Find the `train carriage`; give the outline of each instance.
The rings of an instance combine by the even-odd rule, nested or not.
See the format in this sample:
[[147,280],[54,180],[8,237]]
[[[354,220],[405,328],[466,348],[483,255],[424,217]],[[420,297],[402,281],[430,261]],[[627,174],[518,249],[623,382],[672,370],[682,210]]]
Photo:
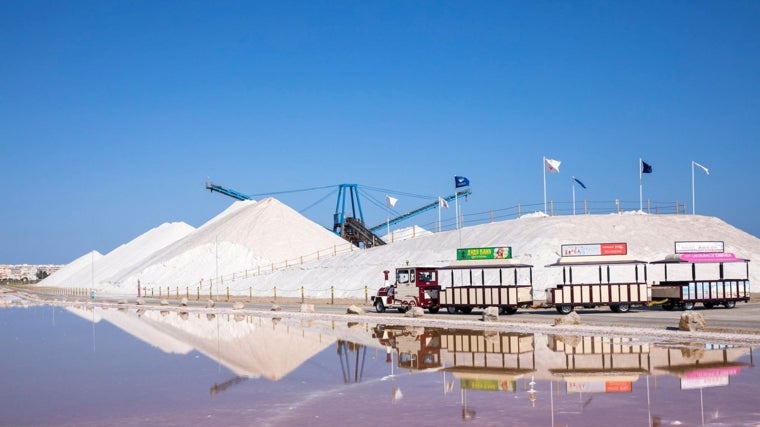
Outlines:
[[475,308],[498,307],[501,314],[515,314],[518,309],[533,306],[532,265],[519,263],[510,259],[490,260],[471,260],[459,261],[451,265],[439,268],[439,284],[441,288],[439,295],[441,308],[445,308],[450,313],[460,312],[469,313]]
[[[652,304],[661,305],[665,310],[682,309],[688,310],[694,308],[695,304],[701,303],[706,309],[721,305],[727,308],[734,308],[737,301],[748,302],[750,298],[749,260],[737,257],[732,253],[725,253],[723,242],[675,242],[676,251],[663,259],[650,263],[664,266],[664,279],[652,287],[651,296]],[[688,276],[685,280],[675,278],[679,273],[681,278],[686,270]]]
[[[613,312],[629,312],[631,305],[642,305],[649,302],[647,283],[646,261],[637,260],[627,255],[627,243],[603,243],[599,244],[584,244],[562,245],[561,256],[558,261],[545,267],[563,267],[563,283],[547,290],[546,304],[554,307],[560,314],[569,314],[577,307],[592,308],[599,306],[609,306]],[[587,278],[589,270],[597,273],[598,282],[575,283],[573,277],[574,269],[585,269]],[[612,281],[612,272],[620,273],[621,267],[630,268],[633,272],[632,280]]]

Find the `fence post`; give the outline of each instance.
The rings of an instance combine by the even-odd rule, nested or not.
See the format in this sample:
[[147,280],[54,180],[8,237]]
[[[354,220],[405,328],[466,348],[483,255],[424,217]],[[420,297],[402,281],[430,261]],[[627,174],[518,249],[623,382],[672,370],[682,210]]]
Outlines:
[[368,287],[369,286],[365,285],[365,303],[369,302],[368,301]]
[[252,300],[252,287],[249,287],[249,302],[253,301]]
[[198,286],[197,289],[197,299],[195,300],[199,301],[200,297],[200,286]]
[[229,287],[226,287],[226,292],[227,300],[229,303],[230,299],[230,296]]
[[304,303],[304,288],[305,287],[301,286],[301,303]]
[[331,305],[334,305],[334,286],[335,285],[331,286]]
[[520,203],[518,203],[517,208],[517,218],[520,218],[521,216],[521,207]]

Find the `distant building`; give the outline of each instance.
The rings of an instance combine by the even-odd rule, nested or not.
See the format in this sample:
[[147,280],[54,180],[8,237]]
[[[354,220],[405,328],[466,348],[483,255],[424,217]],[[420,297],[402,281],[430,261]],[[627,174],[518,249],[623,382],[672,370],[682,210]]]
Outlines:
[[34,281],[38,280],[37,275],[39,271],[45,272],[49,275],[59,270],[64,266],[60,265],[34,265],[23,264],[19,265],[0,265],[0,280],[19,280]]

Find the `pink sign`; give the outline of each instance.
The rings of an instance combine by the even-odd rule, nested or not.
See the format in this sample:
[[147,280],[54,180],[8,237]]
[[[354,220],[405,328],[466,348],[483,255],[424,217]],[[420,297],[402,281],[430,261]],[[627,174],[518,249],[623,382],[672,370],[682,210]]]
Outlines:
[[679,255],[682,261],[695,263],[704,262],[710,262],[714,263],[725,262],[734,262],[738,261],[734,253],[684,253]]
[[742,367],[740,366],[732,366],[730,367],[726,367],[710,368],[687,371],[683,377],[691,379],[697,378],[714,377],[737,375],[740,371]]

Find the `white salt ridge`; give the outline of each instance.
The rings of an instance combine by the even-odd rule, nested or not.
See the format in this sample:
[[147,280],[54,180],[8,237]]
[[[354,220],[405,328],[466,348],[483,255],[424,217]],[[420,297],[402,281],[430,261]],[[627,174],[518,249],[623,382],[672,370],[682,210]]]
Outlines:
[[[63,281],[59,281],[60,286],[79,287],[90,287],[101,288],[110,284],[118,283],[118,279],[125,269],[132,265],[146,260],[150,260],[155,252],[184,237],[195,230],[193,227],[183,222],[165,223],[148,231],[129,242],[118,247],[104,256],[100,257],[67,277]],[[41,286],[47,286],[46,280],[41,282]],[[49,277],[52,278],[57,277],[57,273]]]
[[[544,266],[556,262],[561,244],[617,242],[625,242],[632,258],[644,261],[656,261],[674,252],[674,241],[724,241],[726,250],[744,258],[753,259],[760,257],[760,239],[729,225],[717,218],[695,215],[587,215],[546,217],[538,216],[491,223],[429,235],[309,263],[299,267],[246,280],[238,280],[230,285],[232,291],[243,294],[249,289],[270,292],[275,285],[280,296],[298,296],[302,285],[313,297],[330,297],[330,287],[334,286],[335,297],[365,297],[365,285],[371,296],[383,283],[383,270],[391,270],[404,265],[419,265],[442,266],[450,264],[455,260],[457,247],[512,246],[514,258],[520,262],[533,265],[533,282],[536,299],[543,299],[546,289],[562,282],[562,268]],[[590,268],[573,268],[574,283],[585,281],[598,282],[598,269]],[[634,280],[635,275],[634,267],[612,268],[612,281]],[[744,278],[746,273],[745,263],[726,265],[726,277]],[[647,282],[663,280],[663,266],[647,265]],[[750,281],[754,292],[760,290],[760,271],[750,269]],[[678,268],[670,267],[669,279],[685,279],[690,277],[690,270],[680,272],[681,276],[674,277]],[[699,267],[710,278],[717,278],[717,265]],[[518,280],[526,283],[529,279],[525,272]],[[639,267],[639,279],[643,281],[643,267]]]
[[222,213],[200,227],[194,232],[153,254],[150,258],[138,263],[125,259],[124,263],[131,266],[110,285],[100,284],[106,290],[118,293],[133,293],[139,280],[141,287],[153,287],[170,285],[196,288],[202,279],[207,279],[222,275],[270,266],[275,263],[315,254],[337,245],[346,245],[344,240],[275,199],[268,198],[258,202],[250,201],[236,202]]
[[[320,258],[285,270],[241,278],[244,270],[255,271],[256,267],[286,260],[295,260],[302,256],[310,260],[319,249],[322,253],[335,246],[346,246],[345,241],[274,199],[257,202],[237,202],[228,209],[190,234],[136,264],[130,259],[122,259],[123,264],[133,266],[114,283],[100,285],[98,292],[126,295],[134,295],[138,278],[144,287],[187,286],[193,291],[201,279],[225,275],[224,287],[213,289],[223,293],[228,286],[231,293],[246,295],[252,290],[254,294],[270,296],[276,286],[278,296],[298,297],[302,286],[309,297],[329,297],[334,286],[334,297],[365,298],[365,287],[371,296],[383,282],[383,272],[407,264],[441,266],[449,264],[455,259],[456,249],[462,247],[511,246],[516,261],[534,265],[533,278],[536,299],[544,299],[543,290],[562,282],[562,268],[544,268],[556,261],[562,244],[585,243],[626,242],[630,257],[644,261],[658,260],[674,252],[674,241],[724,241],[726,250],[743,258],[756,259],[760,258],[760,240],[714,217],[695,215],[649,215],[638,212],[628,214],[557,216],[535,215],[396,241],[387,245]],[[575,284],[585,280],[598,282],[598,270],[577,268],[573,270]],[[633,267],[613,268],[613,281],[633,280]],[[745,268],[743,264],[726,265],[726,277],[745,278]],[[662,280],[662,266],[647,265],[647,283]],[[753,292],[760,290],[760,271],[749,270]],[[717,266],[700,266],[698,271],[717,278]],[[677,269],[672,267],[669,271],[670,279],[687,279],[691,270],[682,277],[674,277]],[[522,283],[528,280],[527,275],[518,277]],[[238,273],[234,281],[230,280],[231,273]],[[639,279],[644,280],[642,267]]]
[[414,226],[391,231],[391,232],[380,237],[387,243],[392,243],[404,240],[406,240],[426,235],[433,234],[432,232],[425,229],[421,227],[414,225]]
[[68,283],[73,283],[70,278],[74,276],[81,276],[86,274],[89,279],[85,282],[78,282],[80,287],[87,287],[92,282],[89,278],[92,274],[92,265],[98,260],[104,256],[96,250],[83,255],[71,262],[67,264],[62,268],[49,276],[38,283],[39,286],[54,287],[66,287]]

